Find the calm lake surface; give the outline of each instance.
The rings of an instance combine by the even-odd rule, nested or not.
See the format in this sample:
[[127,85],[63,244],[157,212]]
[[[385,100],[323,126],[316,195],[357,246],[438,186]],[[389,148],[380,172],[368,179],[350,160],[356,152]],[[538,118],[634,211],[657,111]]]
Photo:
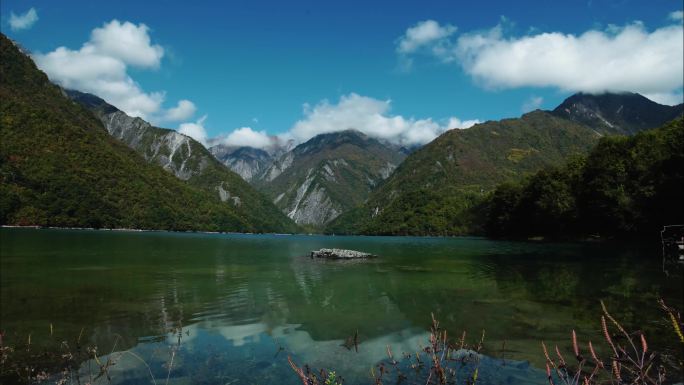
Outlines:
[[[427,345],[431,312],[454,337],[466,330],[470,341],[476,343],[485,328],[484,358],[479,383],[545,384],[540,340],[569,351],[571,330],[576,329],[581,341],[600,341],[600,303],[603,299],[614,315],[633,330],[645,330],[651,346],[679,349],[667,333],[666,320],[656,301],[661,297],[674,306],[682,307],[682,270],[675,265],[664,268],[660,245],[556,244],[493,241],[476,238],[349,237],[203,234],[182,233],[12,229],[0,229],[1,273],[0,328],[6,332],[6,342],[23,341],[30,332],[35,342],[48,335],[51,323],[55,334],[72,339],[80,334],[104,356],[111,351],[131,351],[146,361],[158,383],[164,383],[172,345],[178,341],[173,329],[182,326],[182,341],[168,383],[247,384],[296,384],[298,380],[287,363],[288,355],[301,364],[334,369],[351,384],[370,383],[370,367],[386,358],[386,345],[391,345],[395,354],[414,352]],[[151,384],[149,369],[132,355],[120,355],[111,371],[113,383]],[[309,251],[323,247],[349,248],[381,255],[378,259],[356,263],[310,260]],[[358,330],[358,352],[340,345]]]

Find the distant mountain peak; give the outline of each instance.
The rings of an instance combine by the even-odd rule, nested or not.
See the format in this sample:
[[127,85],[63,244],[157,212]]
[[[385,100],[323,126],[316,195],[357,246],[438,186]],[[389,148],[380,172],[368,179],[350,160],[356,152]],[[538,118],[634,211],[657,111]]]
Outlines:
[[629,92],[605,92],[601,93],[577,93],[567,98],[557,107],[552,111],[554,115],[575,121],[593,128],[602,133],[613,134],[634,134],[645,129],[657,127],[681,115],[683,110],[682,105],[674,106],[661,105],[637,93]]
[[112,113],[120,111],[119,109],[112,105],[108,103],[103,99],[95,95],[71,89],[63,89],[63,91],[67,97],[89,109],[94,109],[99,111],[105,114]]
[[363,203],[372,189],[386,179],[404,158],[405,154],[357,130],[350,129],[317,135],[277,158],[261,175],[257,182],[272,199],[279,208],[298,224],[321,227],[341,214]]

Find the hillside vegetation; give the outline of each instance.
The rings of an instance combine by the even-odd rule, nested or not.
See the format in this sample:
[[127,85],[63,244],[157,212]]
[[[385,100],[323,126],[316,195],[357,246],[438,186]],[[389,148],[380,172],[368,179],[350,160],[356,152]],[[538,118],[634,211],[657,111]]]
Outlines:
[[154,164],[148,164],[143,157],[108,134],[99,120],[89,111],[65,97],[60,88],[52,84],[44,73],[4,35],[0,35],[0,162],[0,224],[21,225],[162,229],[175,230],[252,231],[281,231],[289,228],[250,215],[220,201],[212,194],[190,186]]
[[203,145],[192,138],[172,130],[153,126],[140,118],[129,116],[100,98],[90,94],[69,90],[67,93],[73,100],[86,107],[100,120],[109,133],[139,153],[149,163],[158,165],[190,185],[206,192],[216,200],[227,206],[238,215],[244,218],[259,231],[292,232],[296,231],[296,225],[275,207],[273,203],[225,165],[215,158]]
[[596,236],[608,237],[657,236],[663,225],[684,223],[684,121],[680,118],[662,127],[639,133],[632,137],[618,136],[602,138],[588,156],[574,158],[561,167],[548,168],[538,172],[520,184],[504,184],[498,187],[483,205],[486,235],[497,237],[527,237],[536,236],[559,237]]
[[484,123],[465,130],[450,130],[409,156],[386,182],[372,192],[368,200],[364,205],[341,216],[327,228],[327,232],[400,235],[456,235],[472,232],[472,208],[478,205],[490,190],[505,181],[517,180],[546,166],[561,164],[571,155],[585,153],[598,141],[600,135],[592,129],[542,111],[535,111],[520,118]]

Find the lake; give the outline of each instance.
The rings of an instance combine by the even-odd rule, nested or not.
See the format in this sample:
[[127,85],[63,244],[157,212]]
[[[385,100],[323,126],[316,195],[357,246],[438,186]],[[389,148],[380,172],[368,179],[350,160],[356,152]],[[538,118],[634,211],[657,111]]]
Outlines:
[[[677,307],[682,307],[682,269],[664,264],[659,243],[643,244],[501,242],[478,238],[355,237],[290,235],[256,235],[80,230],[48,230],[4,228],[0,230],[1,329],[5,332],[4,344],[23,344],[30,333],[35,345],[58,338],[74,342],[80,335],[83,345],[97,346],[100,357],[117,357],[110,371],[113,384],[134,384],[165,383],[168,374],[170,384],[300,384],[287,361],[288,354],[297,363],[336,370],[350,384],[371,383],[370,368],[387,357],[387,344],[396,354],[416,352],[427,345],[432,313],[450,335],[459,338],[465,330],[469,341],[476,344],[485,330],[481,376],[477,383],[546,384],[540,341],[570,352],[570,332],[576,330],[581,341],[600,341],[600,299],[614,315],[632,330],[644,330],[652,347],[671,352],[679,348],[656,301],[660,298]],[[310,260],[309,251],[324,247],[350,248],[380,255],[377,259],[355,262]],[[341,345],[358,332],[358,352]],[[92,362],[82,362],[83,373]]]

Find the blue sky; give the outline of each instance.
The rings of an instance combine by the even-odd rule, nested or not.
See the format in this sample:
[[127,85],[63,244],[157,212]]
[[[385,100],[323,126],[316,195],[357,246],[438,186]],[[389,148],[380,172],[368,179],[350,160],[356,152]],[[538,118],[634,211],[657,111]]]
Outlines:
[[[146,25],[151,49],[149,59],[116,58],[124,63],[126,72],[117,74],[133,81],[141,94],[154,95],[157,104],[139,114],[155,123],[172,129],[189,122],[204,130],[205,138],[225,135],[242,126],[267,134],[290,133],[300,140],[320,131],[334,130],[336,125],[366,125],[371,132],[374,119],[359,120],[358,114],[379,115],[387,119],[380,121],[377,136],[402,135],[403,141],[426,141],[452,124],[519,116],[523,111],[538,107],[550,110],[577,89],[589,91],[627,86],[644,89],[663,101],[681,101],[682,80],[669,68],[657,69],[665,77],[634,83],[622,79],[588,84],[559,74],[514,73],[515,63],[493,57],[485,46],[467,48],[460,37],[490,37],[493,45],[555,33],[561,44],[592,30],[614,39],[631,26],[641,33],[645,53],[661,42],[666,49],[681,26],[682,1],[497,1],[460,4],[454,1],[399,2],[395,1],[246,1],[212,2],[199,0],[179,2],[116,1],[112,2],[2,0],[2,32],[37,54],[46,55],[62,46],[74,53],[83,47],[97,27],[107,32],[106,24],[118,19],[113,34],[128,21],[131,28]],[[682,63],[663,54],[659,61],[682,72]],[[194,108],[178,109],[176,116],[168,112],[181,100],[190,100]],[[612,71],[639,74],[644,68],[618,68]],[[554,44],[541,38],[529,40],[531,45]],[[402,45],[414,26],[416,40]],[[615,55],[628,55],[615,43]],[[342,114],[336,109],[346,102],[349,108]],[[186,126],[186,133],[194,134],[198,127]],[[46,70],[52,78],[67,75]],[[49,55],[41,63],[50,69]],[[36,18],[25,14],[33,7]],[[394,125],[389,121],[396,117],[403,119]],[[670,27],[669,34],[655,32]],[[71,82],[84,88],[94,85]]]

